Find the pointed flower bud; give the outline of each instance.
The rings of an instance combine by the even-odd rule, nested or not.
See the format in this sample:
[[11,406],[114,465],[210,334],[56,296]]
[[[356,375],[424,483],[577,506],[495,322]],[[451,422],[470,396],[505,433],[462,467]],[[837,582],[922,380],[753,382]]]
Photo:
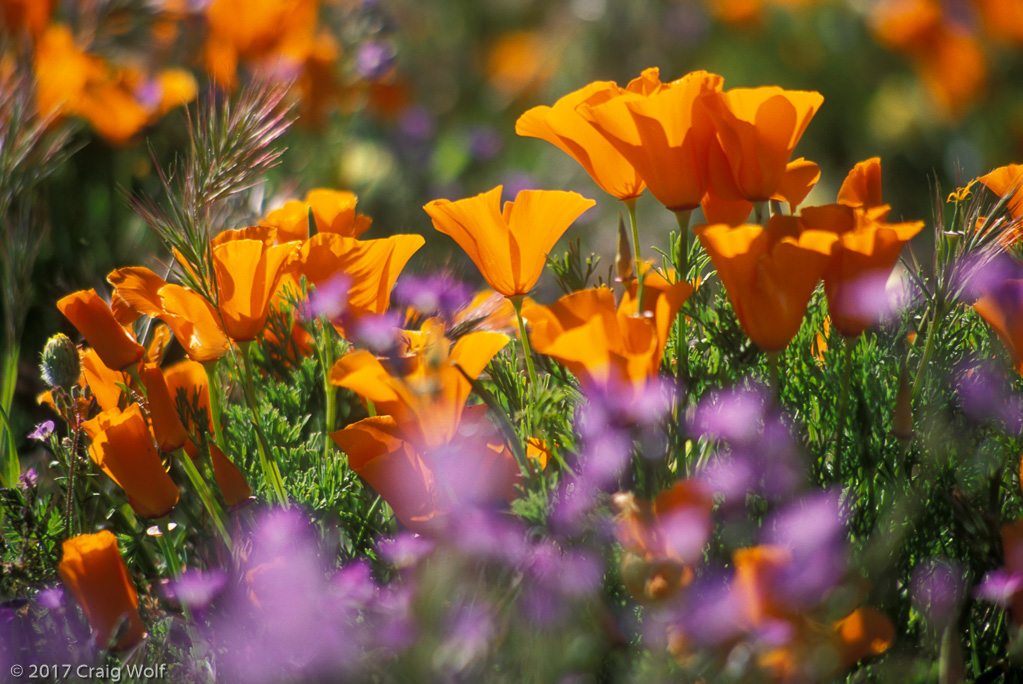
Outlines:
[[619,282],[627,283],[633,279],[633,261],[628,234],[625,227],[624,220],[620,212],[619,214],[618,235],[618,242],[615,262],[616,274]]
[[68,390],[77,383],[81,372],[81,365],[78,351],[76,346],[65,334],[59,333],[50,338],[47,342],[42,353],[40,368],[43,380],[49,387],[54,388],[60,387]]

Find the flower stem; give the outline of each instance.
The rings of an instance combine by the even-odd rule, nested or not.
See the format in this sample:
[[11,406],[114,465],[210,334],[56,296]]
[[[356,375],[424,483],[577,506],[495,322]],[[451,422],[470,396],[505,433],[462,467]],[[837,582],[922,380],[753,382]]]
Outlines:
[[20,473],[20,465],[15,436],[9,419],[17,377],[17,371],[20,354],[20,346],[15,342],[11,342],[3,348],[2,366],[0,366],[0,413],[3,417],[5,439],[0,444],[0,455],[4,456],[3,470],[0,475],[5,486],[11,488],[16,487]]
[[156,521],[160,531],[159,538],[159,544],[164,555],[168,570],[172,579],[177,579],[181,573],[180,563],[172,541],[170,537],[170,528],[168,523],[168,519],[166,516]]
[[[675,318],[676,332],[675,344],[676,364],[676,382],[680,387],[683,383],[688,384],[690,379],[689,366],[689,352],[687,332],[684,315],[681,306]],[[688,281],[689,274],[688,257],[689,239],[688,241],[689,226],[692,210],[682,210],[674,212],[680,230],[679,247],[679,253],[676,257],[678,273],[676,275],[678,281]]]
[[231,538],[228,532],[224,521],[225,515],[202,476],[199,472],[191,458],[185,453],[184,449],[179,449],[176,453],[176,460],[181,466],[210,516],[218,533],[228,550],[232,550],[233,546]]
[[254,372],[249,352],[250,341],[242,341],[237,344],[241,351],[244,367],[244,394],[253,419],[253,424],[257,434],[257,447],[260,464],[265,476],[270,483],[279,504],[283,506],[288,506],[288,499],[278,465],[275,460],[258,417],[257,403],[253,381]]
[[521,314],[521,308],[523,299],[523,295],[518,295],[509,298],[515,310],[518,323],[520,340],[526,361],[529,380],[532,386],[537,386],[538,380],[532,358],[524,321]]
[[637,198],[635,197],[622,200],[626,207],[629,216],[634,252],[634,258],[638,265],[641,259],[641,252],[638,231],[638,226],[636,218],[636,206]]
[[210,417],[213,428],[213,439],[216,444],[222,451],[226,450],[222,431],[221,420],[221,389],[217,371],[219,360],[215,360],[202,363],[207,375]]
[[692,208],[691,209],[679,210],[673,212],[676,218],[680,231],[679,250],[676,257],[678,273],[677,276],[679,280],[688,280],[689,272],[688,256],[689,246],[689,226],[692,212]]
[[837,415],[833,469],[834,477],[837,478],[841,476],[844,431],[844,427],[850,389],[853,358],[853,348],[858,338],[844,339],[845,346],[844,355],[844,363]]
[[940,302],[936,302],[935,304],[931,321],[926,331],[926,340],[925,344],[912,387],[911,396],[914,403],[922,389],[923,379],[932,354],[936,335],[936,331],[943,317],[944,313]]

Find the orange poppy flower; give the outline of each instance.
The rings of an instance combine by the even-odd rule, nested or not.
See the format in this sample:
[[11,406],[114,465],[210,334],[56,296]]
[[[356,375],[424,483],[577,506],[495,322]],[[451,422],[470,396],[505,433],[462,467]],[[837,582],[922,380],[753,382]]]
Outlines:
[[57,302],[57,307],[82,334],[103,361],[107,367],[117,370],[124,370],[138,363],[145,354],[145,349],[137,343],[133,335],[118,324],[110,307],[94,289],[75,292],[64,297]]
[[366,350],[357,350],[344,355],[331,370],[330,383],[352,390],[364,400],[372,402],[378,413],[392,416],[411,441],[424,448],[449,443],[457,432],[463,409],[472,387],[462,372],[474,379],[482,372],[493,356],[509,342],[509,337],[502,333],[479,331],[465,335],[452,345],[444,336],[442,325],[435,321],[428,321],[422,334],[406,330],[406,352],[401,359],[403,373],[399,376],[391,374],[376,357]]
[[818,230],[799,230],[799,218],[779,215],[771,217],[766,228],[756,225],[744,225],[734,228],[721,224],[699,226],[695,231],[714,264],[742,327],[757,346],[767,352],[783,350],[799,329],[810,297],[829,264],[833,245],[837,238],[835,234]]
[[372,221],[371,217],[356,213],[357,196],[351,192],[326,189],[314,189],[307,194],[304,201],[290,200],[279,208],[269,213],[264,220],[266,224],[277,228],[277,238],[279,242],[309,239],[309,215],[311,211],[317,233],[333,233],[352,238],[359,238],[370,226]]
[[[837,202],[847,206],[868,209],[883,206],[881,176],[881,165],[879,157],[873,157],[862,162],[857,163],[847,175],[838,193]],[[876,216],[877,220],[882,220],[887,216],[887,212]]]
[[699,71],[689,74],[647,95],[628,93],[595,105],[581,103],[576,111],[600,132],[637,171],[657,200],[673,211],[692,209],[700,205],[707,188],[705,160],[713,129],[710,120],[698,105],[707,95],[722,90],[723,78],[717,75]]
[[100,533],[80,535],[64,541],[62,557],[58,567],[59,574],[85,613],[92,627],[96,645],[103,650],[108,646],[119,625],[125,624],[122,635],[113,648],[119,651],[134,646],[145,636],[144,626],[137,610],[137,594],[118,549],[117,539],[112,532],[103,529]]
[[656,274],[648,271],[645,283],[644,310],[654,313],[651,317],[638,316],[634,293],[627,293],[616,308],[612,292],[607,288],[588,289],[566,295],[549,307],[531,304],[524,307],[523,314],[531,325],[530,342],[536,351],[556,359],[576,375],[584,385],[628,391],[637,390],[658,372],[669,331],[677,313],[693,290],[688,283],[669,284]]
[[1023,217],[1023,195],[1019,191],[1023,181],[1023,164],[1010,164],[998,168],[976,179],[996,195],[1003,197],[1011,193],[1012,197],[1007,204],[1008,211],[1013,218]]
[[286,269],[286,287],[292,287],[297,293],[299,277],[304,276],[311,286],[321,287],[340,274],[345,274],[352,279],[347,294],[347,310],[351,315],[378,314],[387,310],[391,291],[398,277],[410,258],[426,242],[420,235],[397,235],[382,239],[362,240],[323,231],[312,237],[301,246]]
[[974,310],[991,326],[1007,348],[1017,371],[1023,375],[1023,280],[1008,279],[983,294],[974,305]]
[[177,411],[175,397],[171,393],[163,372],[158,365],[146,363],[141,367],[140,378],[145,387],[153,433],[160,451],[172,452],[182,447],[188,439],[188,435]]
[[233,507],[251,498],[252,491],[243,474],[239,469],[212,440],[209,444],[210,456],[214,472],[214,476],[225,502],[228,507]]
[[92,440],[89,450],[91,459],[123,489],[133,509],[138,515],[148,518],[159,518],[169,514],[179,499],[178,489],[167,473],[161,461],[140,408],[136,402],[123,412],[115,408],[104,412],[83,424],[83,428]]
[[672,596],[678,589],[691,581],[693,574],[690,565],[698,560],[711,528],[712,497],[699,482],[683,480],[659,494],[653,502],[641,501],[631,494],[619,493],[613,498],[617,510],[615,534],[622,547],[622,576],[626,587],[638,600],[657,601]]
[[881,214],[888,214],[887,205],[869,211],[840,204],[803,208],[801,219],[803,226],[808,229],[834,233],[839,237],[834,245],[831,259],[823,277],[830,315],[835,328],[846,337],[855,337],[875,322],[887,303],[885,291],[886,284],[905,243],[922,230],[924,222],[886,223],[875,219],[879,209]]
[[464,408],[458,420],[464,430],[454,440],[435,449],[423,449],[407,441],[400,424],[391,416],[378,416],[365,419],[331,434],[335,442],[348,456],[349,466],[358,474],[391,506],[399,520],[416,533],[427,534],[442,528],[446,517],[460,506],[492,504],[509,501],[514,495],[514,486],[519,476],[519,467],[494,425],[486,417],[484,404]]
[[313,48],[318,10],[319,0],[213,0],[206,9],[208,28],[205,56],[207,68],[213,78],[220,86],[231,89],[236,85],[239,62],[266,69],[293,69],[301,65]]
[[521,190],[514,201],[505,202],[502,213],[500,205],[502,185],[485,193],[459,201],[435,200],[423,206],[438,231],[452,237],[474,262],[493,289],[508,297],[524,295],[535,286],[544,268],[546,256],[570,225],[595,202],[573,192],[536,190]]
[[283,274],[283,266],[299,245],[293,242],[267,247],[262,241],[253,239],[237,239],[218,244],[212,248],[212,257],[216,278],[220,316],[226,335],[234,341],[254,340],[262,330],[269,314],[271,299]]
[[0,26],[13,36],[19,36],[23,31],[33,38],[37,37],[44,31],[51,17],[56,0],[0,0]]
[[169,284],[155,273],[145,267],[131,267],[114,270],[107,277],[108,282],[114,286],[113,307],[115,314],[121,321],[132,320],[139,315],[147,315],[162,320],[171,330],[192,361],[205,362],[218,359],[230,349],[230,341],[222,329],[217,310],[198,293],[175,284]]
[[515,130],[518,135],[543,139],[553,144],[577,161],[604,191],[620,200],[638,197],[645,188],[645,184],[629,161],[597,130],[593,124],[576,111],[579,105],[596,106],[625,92],[613,82],[602,81],[592,83],[559,99],[552,107],[538,106],[527,111],[516,121]]
[[876,609],[868,607],[859,607],[847,616],[830,625],[838,640],[842,657],[842,667],[847,668],[868,657],[881,654],[890,648],[895,640],[895,629],[888,617]]
[[716,195],[726,200],[766,201],[775,196],[783,186],[792,152],[823,100],[819,92],[789,91],[772,86],[756,88],[737,88],[702,100],[713,121],[716,144],[710,145],[707,163],[708,180]]

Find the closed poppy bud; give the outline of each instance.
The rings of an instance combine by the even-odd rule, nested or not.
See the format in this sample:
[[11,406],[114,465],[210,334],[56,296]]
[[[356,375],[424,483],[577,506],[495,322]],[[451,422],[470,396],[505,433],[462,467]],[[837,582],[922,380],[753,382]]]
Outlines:
[[59,300],[57,306],[61,311],[96,351],[105,365],[114,370],[123,370],[137,363],[145,355],[145,349],[117,322],[109,305],[92,289],[73,293]]
[[632,255],[629,242],[629,237],[625,227],[623,217],[619,213],[618,237],[617,250],[615,262],[616,273],[618,282],[627,283],[633,279],[634,271],[634,267]]
[[223,452],[215,443],[209,443],[210,455],[216,480],[227,507],[233,507],[249,499],[251,495],[251,489],[244,476],[238,468]]
[[84,611],[93,629],[95,643],[101,648],[106,648],[116,633],[120,635],[113,649],[120,650],[130,648],[139,642],[146,632],[137,610],[137,595],[119,551],[115,534],[105,530],[98,533],[81,535],[63,542],[63,555],[58,568],[59,574]]
[[150,415],[154,435],[161,451],[169,452],[174,451],[184,445],[188,438],[186,431],[177,411],[174,397],[170,393],[167,382],[161,369],[155,364],[144,364],[141,370],[140,377],[142,382],[146,389]]
[[93,461],[123,489],[133,509],[137,514],[147,518],[157,518],[167,515],[175,506],[179,498],[178,489],[164,468],[138,404],[133,404],[123,412],[116,409],[106,411],[83,424],[83,428],[92,440],[89,452]]
[[58,333],[48,340],[43,350],[40,367],[43,380],[51,388],[59,387],[68,390],[77,383],[81,374],[81,364],[77,347],[65,334]]

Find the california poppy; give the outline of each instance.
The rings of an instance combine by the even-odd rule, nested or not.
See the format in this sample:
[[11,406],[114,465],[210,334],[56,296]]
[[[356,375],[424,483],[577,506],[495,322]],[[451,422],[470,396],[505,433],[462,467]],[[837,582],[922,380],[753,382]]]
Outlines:
[[635,288],[624,296],[620,304],[616,307],[613,294],[608,288],[594,288],[566,295],[550,306],[527,304],[522,312],[531,325],[530,340],[536,350],[559,361],[577,376],[583,384],[619,391],[635,391],[656,375],[661,363],[670,328],[679,309],[692,292],[691,285],[683,282],[671,284],[653,272],[645,274],[644,310],[652,313],[650,317],[638,315]]
[[1012,197],[1008,200],[1007,207],[1011,215],[1015,218],[1023,217],[1023,193],[1018,192],[1023,184],[1023,164],[1010,164],[998,168],[976,179],[999,197],[1004,197],[1012,193]]
[[314,189],[307,194],[304,201],[293,200],[287,201],[284,205],[268,214],[264,220],[265,224],[276,227],[278,241],[283,242],[309,239],[310,212],[316,231],[320,233],[329,232],[352,238],[359,238],[370,226],[373,219],[361,214],[356,214],[357,196],[350,192],[327,189]]
[[711,258],[741,325],[753,341],[764,351],[781,351],[800,328],[809,299],[829,264],[832,247],[837,238],[833,233],[817,230],[800,230],[798,217],[772,216],[766,228],[756,225],[743,225],[735,228],[722,224],[699,226],[695,231]]
[[512,497],[519,472],[518,465],[494,426],[485,416],[486,406],[464,407],[458,421],[463,431],[438,448],[427,449],[410,441],[398,422],[391,416],[378,416],[365,419],[330,435],[348,457],[349,466],[367,482],[391,506],[399,520],[415,532],[428,534],[442,528],[447,515],[461,507],[505,502]]
[[225,334],[234,341],[253,341],[262,330],[269,314],[271,299],[284,272],[283,267],[298,245],[295,241],[269,247],[259,240],[249,239],[238,239],[221,243],[212,248],[212,256],[216,279],[220,317]]
[[218,359],[230,349],[230,341],[222,329],[217,310],[198,293],[176,284],[170,284],[149,269],[142,267],[132,267],[114,270],[106,278],[114,287],[113,304],[115,315],[122,321],[132,320],[141,314],[164,320],[192,361],[205,362]]
[[163,372],[157,364],[143,364],[140,374],[140,379],[145,387],[153,433],[160,450],[168,453],[183,447],[188,439],[188,435],[176,408],[176,398],[171,393]]
[[137,610],[137,594],[118,549],[117,539],[111,531],[104,530],[94,534],[79,535],[63,542],[63,554],[57,570],[65,584],[81,606],[92,627],[96,645],[106,649],[120,625],[124,623],[120,638],[113,647],[118,650],[131,648],[145,636],[144,626]]
[[123,411],[111,409],[82,424],[91,441],[89,451],[91,459],[123,489],[132,507],[137,514],[147,518],[160,518],[170,513],[179,500],[178,489],[165,470],[139,406],[136,402]]
[[405,350],[400,358],[401,374],[391,374],[378,359],[365,349],[350,352],[337,361],[331,370],[330,383],[352,390],[364,400],[372,402],[378,413],[393,416],[408,439],[423,447],[433,447],[450,442],[456,434],[465,403],[471,391],[471,385],[465,376],[475,379],[482,372],[493,356],[509,342],[508,336],[498,332],[478,331],[464,335],[452,344],[443,334],[443,326],[438,322],[429,320],[420,336],[406,330]]
[[516,122],[515,130],[518,135],[544,139],[561,149],[578,162],[604,191],[620,200],[638,197],[645,188],[645,184],[629,161],[596,129],[592,123],[575,110],[581,105],[595,106],[627,92],[612,82],[598,81],[562,97],[552,106],[537,106],[524,113]]
[[347,289],[347,313],[354,316],[381,313],[387,310],[391,291],[398,277],[410,258],[426,242],[420,235],[398,235],[372,240],[361,240],[334,233],[322,232],[315,235],[302,244],[285,270],[285,286],[297,290],[299,277],[304,277],[313,287],[324,287],[341,273],[351,280]]
[[[876,321],[886,304],[885,286],[905,243],[922,230],[924,222],[887,223],[875,219],[877,213],[840,204],[803,208],[801,220],[806,229],[836,233],[838,239],[834,244],[832,256],[823,277],[830,316],[836,329],[847,337],[857,336]],[[887,213],[888,208],[882,205],[880,213]]]
[[685,211],[699,206],[707,188],[706,161],[707,149],[714,132],[709,118],[697,103],[709,94],[722,90],[723,77],[699,70],[689,74],[648,95],[626,93],[598,104],[580,103],[577,109],[636,170],[656,199],[672,211]]
[[791,91],[771,86],[756,88],[737,88],[705,98],[701,102],[713,121],[715,143],[710,145],[707,161],[708,183],[723,200],[769,201],[779,190],[785,180],[792,152],[823,100],[819,92]]
[[514,201],[505,202],[502,213],[500,205],[502,186],[498,186],[488,192],[459,201],[435,200],[424,206],[437,230],[452,237],[474,262],[492,288],[508,297],[524,295],[535,286],[544,268],[546,256],[561,236],[578,217],[596,203],[574,192],[535,190],[521,190]]
[[101,358],[106,366],[115,370],[125,370],[138,363],[145,354],[145,349],[135,340],[134,336],[118,324],[110,307],[94,289],[77,291],[58,300],[57,307],[81,333]]
[[697,481],[682,480],[659,494],[653,502],[643,501],[630,494],[619,493],[613,500],[618,510],[615,533],[623,551],[622,574],[626,587],[637,598],[648,601],[661,600],[670,596],[690,581],[693,575],[690,565],[698,561],[712,527],[711,514],[713,503],[710,493]]
[[1023,280],[1013,279],[1006,279],[986,291],[974,304],[974,309],[993,329],[1009,350],[1014,366],[1019,373],[1023,374]]
[[249,499],[251,495],[251,488],[240,470],[215,443],[209,442],[209,449],[215,479],[227,506],[232,507]]

